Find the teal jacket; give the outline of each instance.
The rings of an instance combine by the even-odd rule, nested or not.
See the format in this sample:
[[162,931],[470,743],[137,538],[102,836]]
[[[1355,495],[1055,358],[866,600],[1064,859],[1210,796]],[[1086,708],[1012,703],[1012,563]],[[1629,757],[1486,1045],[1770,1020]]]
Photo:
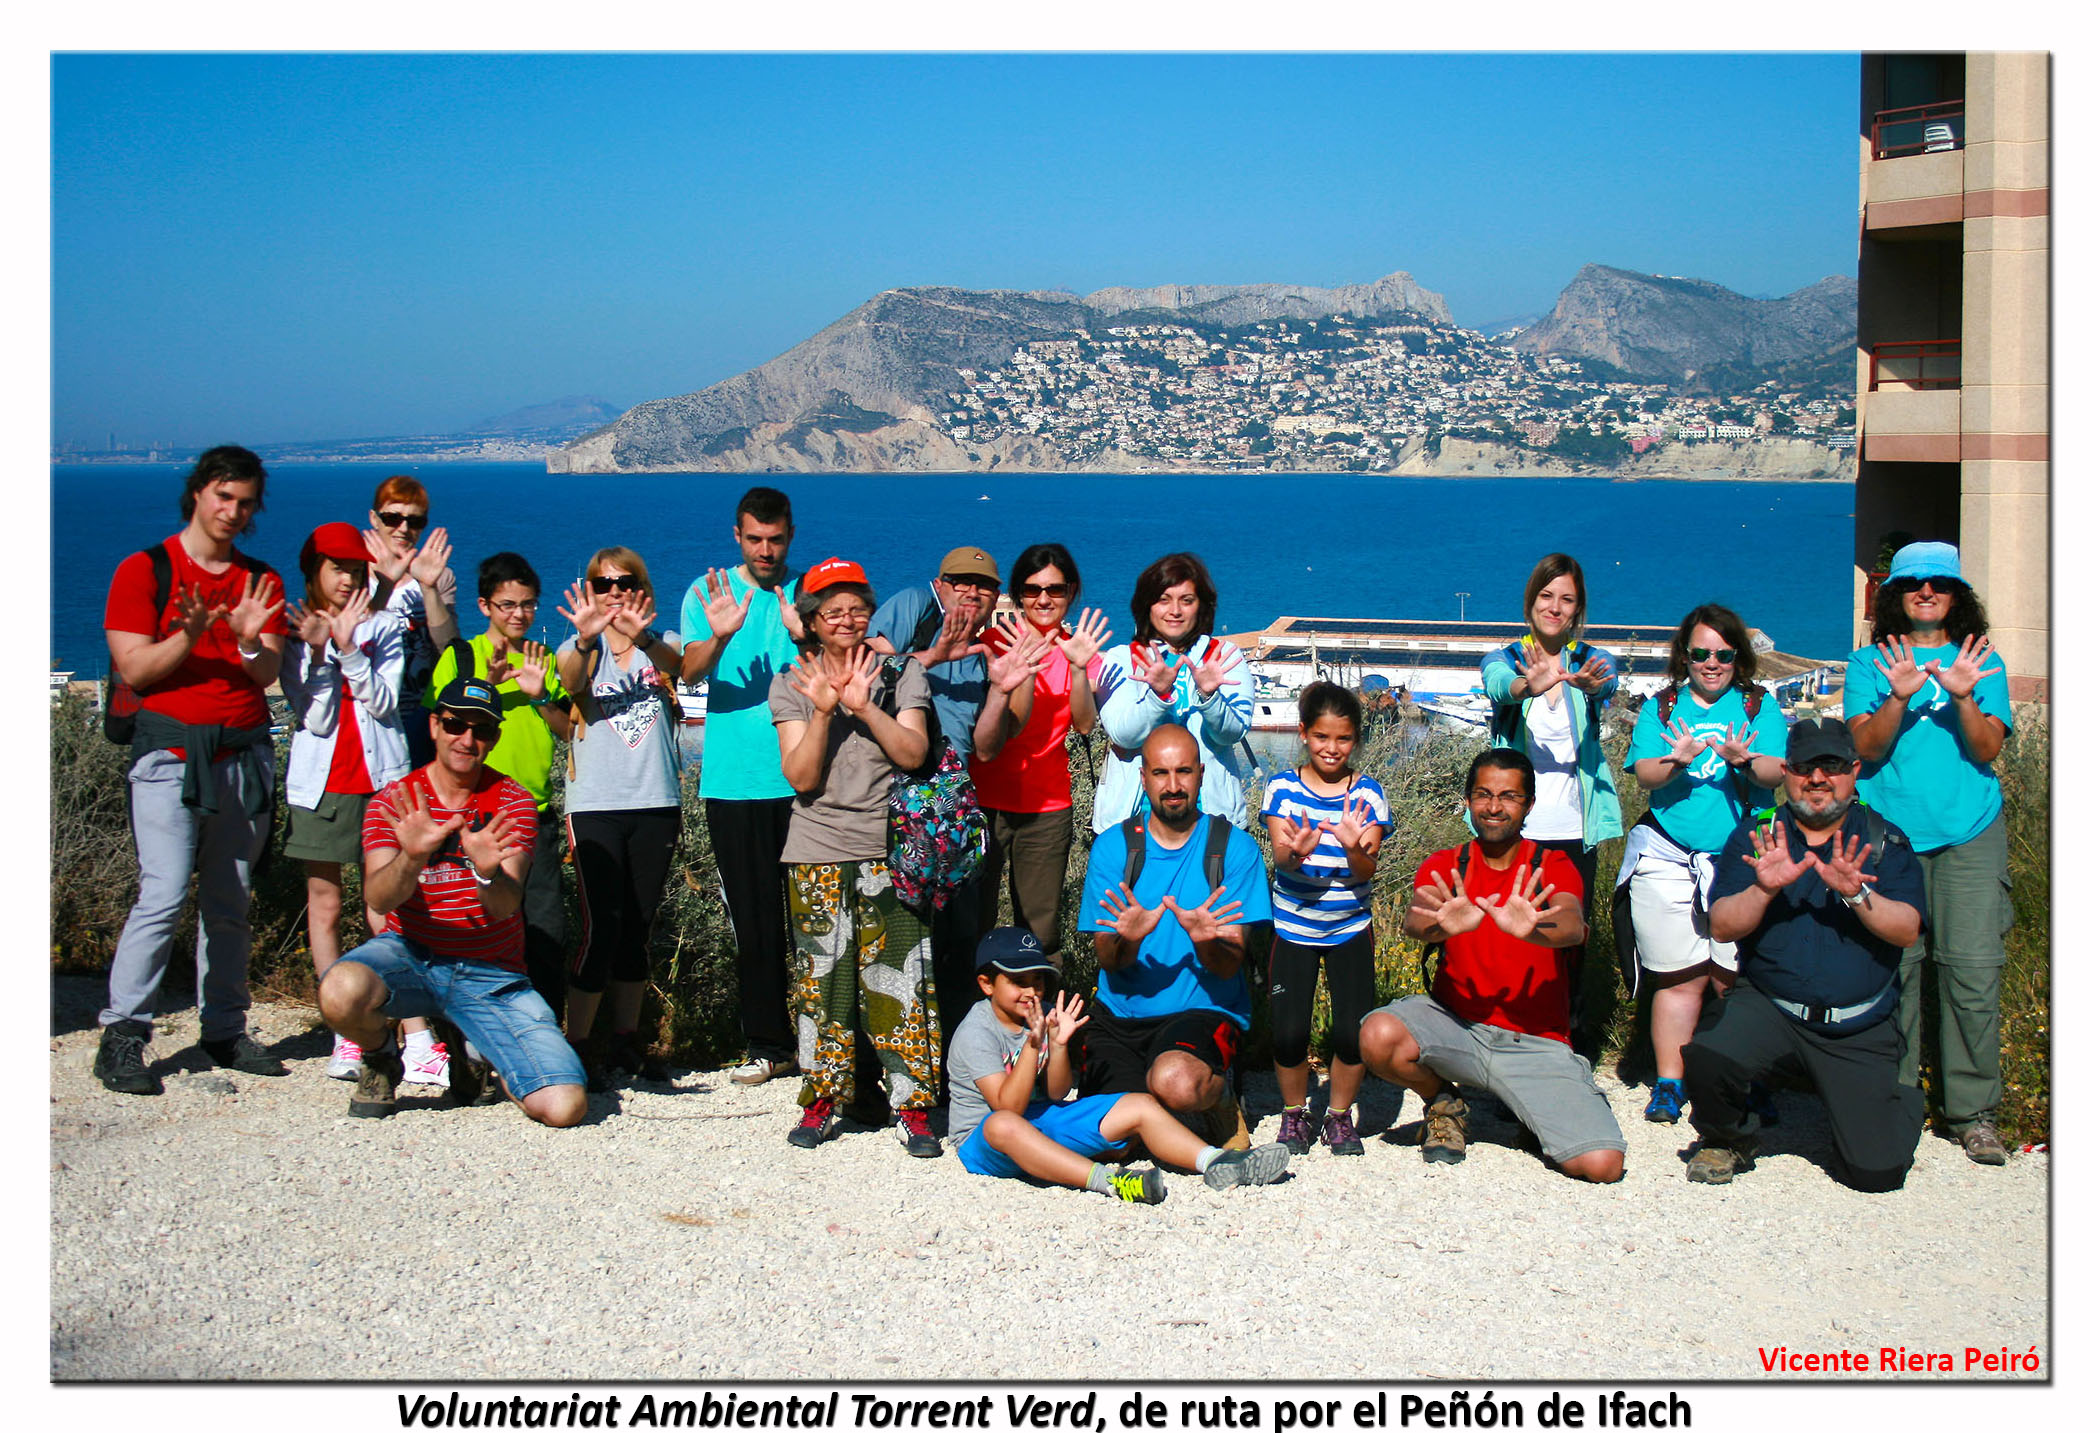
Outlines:
[[[1602,658],[1610,671],[1604,686],[1592,695],[1572,683],[1563,684],[1577,745],[1577,764],[1583,814],[1583,843],[1586,850],[1625,833],[1614,778],[1602,746],[1599,716],[1618,690],[1617,659],[1608,651],[1577,640],[1562,651],[1563,661],[1572,671],[1594,657]],[[1527,637],[1484,656],[1481,668],[1483,688],[1494,708],[1489,746],[1524,749],[1524,723],[1533,697],[1515,698],[1520,683],[1519,654],[1521,647],[1534,639]]]

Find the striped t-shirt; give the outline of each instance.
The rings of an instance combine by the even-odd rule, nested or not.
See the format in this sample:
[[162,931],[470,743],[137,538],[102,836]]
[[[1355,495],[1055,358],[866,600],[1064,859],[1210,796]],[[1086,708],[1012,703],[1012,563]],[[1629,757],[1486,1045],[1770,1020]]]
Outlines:
[[[497,921],[483,907],[474,868],[459,847],[456,831],[419,873],[417,892],[388,915],[388,928],[440,956],[478,960],[514,971],[524,971],[523,919],[518,911]],[[390,819],[405,809],[404,793],[411,783],[419,787],[431,817],[441,822],[459,814],[478,826],[507,810],[528,843],[538,826],[534,798],[517,781],[485,768],[478,786],[464,808],[442,807],[423,769],[417,769],[372,797],[366,811],[362,836],[364,852],[400,849]]]
[[[1344,850],[1335,834],[1323,831],[1314,850],[1296,870],[1277,865],[1273,881],[1274,924],[1279,937],[1303,945],[1335,945],[1369,927],[1369,880],[1352,876]],[[1263,817],[1294,818],[1307,825],[1340,820],[1346,802],[1369,807],[1369,819],[1391,835],[1391,819],[1383,789],[1375,779],[1357,774],[1347,792],[1329,797],[1312,791],[1294,769],[1272,777],[1264,790]]]

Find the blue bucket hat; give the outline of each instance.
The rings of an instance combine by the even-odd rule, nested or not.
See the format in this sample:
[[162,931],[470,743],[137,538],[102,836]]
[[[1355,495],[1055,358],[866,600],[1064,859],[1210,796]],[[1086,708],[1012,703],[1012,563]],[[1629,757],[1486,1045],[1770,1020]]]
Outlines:
[[1890,582],[1906,579],[1945,578],[1963,581],[1958,551],[1954,545],[1943,542],[1914,542],[1898,550],[1891,561],[1888,577]]

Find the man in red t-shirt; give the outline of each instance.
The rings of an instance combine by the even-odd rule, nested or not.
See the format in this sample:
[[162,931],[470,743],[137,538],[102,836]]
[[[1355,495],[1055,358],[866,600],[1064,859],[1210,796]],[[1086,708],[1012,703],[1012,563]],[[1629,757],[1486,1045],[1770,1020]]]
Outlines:
[[197,967],[202,1047],[216,1064],[251,1074],[284,1076],[286,1068],[247,1035],[250,873],[268,843],[273,809],[274,761],[265,688],[277,677],[283,644],[283,586],[273,570],[234,548],[262,505],[266,473],[255,453],[224,445],[203,452],[187,477],[180,504],[184,530],[119,564],[108,594],[104,625],[113,674],[139,697],[128,773],[130,821],[140,868],[139,893],[114,952],[95,1074],[112,1091],[157,1096],[163,1085],[144,1060],[154,1007],[193,872],[197,878]]
[[1373,1074],[1420,1094],[1425,1107],[1423,1150],[1425,1161],[1455,1163],[1466,1157],[1466,1108],[1457,1083],[1489,1089],[1535,1135],[1546,1158],[1570,1176],[1606,1184],[1621,1179],[1626,1146],[1609,1105],[1594,1083],[1590,1066],[1569,1044],[1570,974],[1587,937],[1575,867],[1566,856],[1520,837],[1535,795],[1535,771],[1522,751],[1496,748],[1476,756],[1466,780],[1466,801],[1478,838],[1464,847],[1434,854],[1421,864],[1403,930],[1412,938],[1444,946],[1431,993],[1398,1000],[1364,1018],[1361,1051]]
[[[324,978],[318,995],[322,1014],[334,1031],[361,1048],[364,1064],[348,1110],[353,1117],[390,1116],[404,1069],[392,1022],[413,1016],[450,1022],[464,1039],[447,1034],[446,1043],[463,1055],[469,1045],[499,1074],[504,1090],[533,1119],[548,1126],[574,1126],[586,1112],[583,1069],[552,1011],[525,975],[522,899],[537,827],[535,801],[522,785],[484,764],[499,735],[503,712],[490,682],[469,675],[448,682],[428,719],[436,758],[375,794],[367,808],[363,835],[365,903],[388,918],[386,931],[343,956]],[[481,1074],[474,1060],[454,1058],[451,1090],[462,1103],[474,1101]]]

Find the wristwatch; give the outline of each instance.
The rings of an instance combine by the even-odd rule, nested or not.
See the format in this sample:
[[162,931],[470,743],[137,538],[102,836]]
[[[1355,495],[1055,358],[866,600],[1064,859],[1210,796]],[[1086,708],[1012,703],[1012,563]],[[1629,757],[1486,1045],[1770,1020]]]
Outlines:
[[1840,894],[1839,899],[1848,906],[1857,910],[1869,908],[1871,889],[1863,884],[1859,891],[1849,896]]

